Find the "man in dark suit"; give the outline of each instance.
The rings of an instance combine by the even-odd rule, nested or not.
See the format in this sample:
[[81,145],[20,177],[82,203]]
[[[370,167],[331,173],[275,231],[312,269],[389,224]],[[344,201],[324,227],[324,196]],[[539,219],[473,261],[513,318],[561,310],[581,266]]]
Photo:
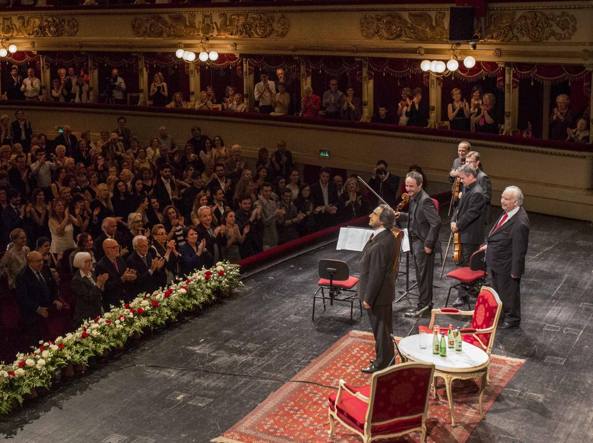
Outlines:
[[[380,160],[376,163],[375,174],[369,181],[369,186],[390,205],[394,207],[399,189],[400,178],[391,174],[388,170],[388,163],[384,160]],[[381,203],[372,195],[373,200],[377,201],[376,204]]]
[[50,316],[50,312],[54,310],[61,310],[63,305],[57,298],[57,291],[55,291],[55,285],[51,285],[42,274],[44,262],[43,257],[40,252],[34,251],[27,254],[27,265],[18,275],[16,281],[16,288],[17,300],[20,307],[22,317],[27,329],[28,341],[32,344],[37,342],[43,335],[40,327],[42,322]]
[[503,304],[504,321],[500,328],[505,329],[519,327],[521,319],[520,296],[520,281],[525,269],[525,258],[528,248],[529,226],[529,220],[526,212],[522,206],[523,202],[523,194],[519,187],[509,186],[503,192],[501,196],[501,205],[504,212],[490,231],[487,238],[486,253],[486,260],[494,288],[499,295]]
[[10,189],[8,192],[8,199],[9,203],[1,212],[1,229],[2,235],[0,239],[0,246],[4,252],[5,246],[10,242],[9,235],[13,229],[23,227],[24,222],[25,210],[24,206],[21,203],[21,195],[17,190]]
[[24,95],[21,89],[23,80],[21,75],[19,74],[17,65],[12,65],[11,67],[10,76],[5,86],[6,96],[8,100],[24,100]]
[[30,151],[32,135],[33,133],[31,122],[26,119],[25,114],[23,110],[17,110],[15,113],[16,120],[11,123],[11,129],[12,139],[13,143],[20,143],[22,146],[25,153],[27,153]]
[[322,227],[327,227],[332,225],[335,221],[335,215],[337,212],[339,202],[336,188],[334,183],[330,181],[330,177],[331,171],[327,168],[322,168],[319,175],[319,180],[311,186],[311,197],[315,207],[314,211],[318,220],[318,225]]
[[379,205],[370,215],[369,226],[375,231],[363,249],[361,259],[361,268],[359,284],[359,296],[362,301],[363,308],[367,311],[375,340],[375,348],[376,358],[369,366],[361,370],[366,373],[372,373],[386,368],[394,358],[394,347],[391,336],[392,332],[392,304],[395,294],[395,281],[397,276],[401,243],[403,232],[394,228],[395,218],[395,212],[387,205]]
[[102,233],[97,237],[95,238],[94,245],[94,254],[96,259],[98,260],[102,258],[104,254],[103,245],[104,240],[109,238],[116,240],[119,245],[123,248],[119,252],[121,256],[127,256],[129,252],[126,246],[126,236],[121,233],[118,229],[117,219],[113,217],[107,217],[102,220],[101,227]]
[[53,140],[54,147],[61,145],[65,146],[66,150],[66,155],[71,157],[75,157],[77,155],[78,141],[77,137],[72,134],[71,126],[66,125],[62,129],[64,131]]
[[143,292],[150,293],[161,287],[166,286],[165,259],[160,257],[156,257],[154,250],[149,249],[149,243],[147,238],[143,235],[139,235],[134,237],[132,242],[134,251],[127,259],[127,266],[136,271],[137,278],[131,290],[131,295],[134,297]]
[[395,213],[399,221],[407,221],[409,239],[414,261],[419,291],[419,301],[416,309],[408,312],[405,316],[420,316],[430,314],[432,308],[434,264],[434,249],[437,244],[441,220],[433,200],[423,188],[423,176],[416,171],[411,171],[406,175],[405,186],[410,199],[408,213]]
[[105,283],[103,299],[103,307],[105,311],[109,310],[111,305],[118,306],[122,300],[128,302],[131,298],[132,287],[137,278],[136,271],[126,266],[126,262],[120,256],[120,246],[117,241],[109,238],[103,241],[102,244],[104,255],[98,262],[96,266],[96,274],[99,275],[106,273],[110,276]]
[[477,170],[477,181],[485,195],[489,204],[490,204],[492,195],[492,189],[490,177],[482,170],[482,165],[480,159],[480,153],[476,151],[471,151],[467,153],[466,162]]
[[163,207],[173,204],[178,196],[178,191],[172,168],[170,164],[163,164],[160,169],[160,176],[155,185],[153,192]]
[[[451,225],[451,230],[453,234],[459,232],[460,236],[462,257],[459,266],[468,266],[471,255],[477,250],[484,241],[485,233],[485,219],[487,215],[487,208],[489,204],[483,190],[477,181],[478,171],[471,165],[465,164],[458,170],[464,189],[457,208],[452,218]],[[464,288],[458,288],[458,297],[452,306],[460,307],[467,303],[468,296]]]

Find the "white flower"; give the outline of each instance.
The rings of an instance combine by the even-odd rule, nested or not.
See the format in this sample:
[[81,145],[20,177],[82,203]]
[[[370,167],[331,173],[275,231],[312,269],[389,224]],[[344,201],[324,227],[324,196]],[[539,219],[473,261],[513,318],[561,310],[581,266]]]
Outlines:
[[27,359],[25,362],[26,366],[31,367],[33,367],[35,365],[35,361],[32,359]]
[[4,378],[8,378],[8,372],[3,370],[1,371],[0,372],[0,377]]
[[116,326],[118,329],[123,329],[123,325],[119,324]]
[[44,359],[39,359],[37,362],[37,367],[40,368],[44,366],[45,366],[46,363]]
[[186,294],[187,292],[188,291],[184,288],[181,288],[177,291],[181,294]]
[[42,350],[41,356],[46,359],[48,358],[50,354],[48,350],[44,350],[43,352]]
[[115,320],[115,325],[120,325],[121,321],[119,320]]
[[60,348],[57,345],[53,344],[51,346],[50,344],[50,348],[52,351],[56,351]]
[[34,354],[39,355],[41,352],[39,349],[35,349]]
[[146,307],[150,305],[149,301],[147,300],[142,300],[141,305],[142,307]]
[[95,330],[92,330],[91,335],[94,337],[96,337],[100,335],[99,331]]
[[25,370],[22,368],[17,368],[15,371],[15,376],[21,376],[25,375]]
[[220,265],[216,267],[216,271],[221,272],[219,271],[224,271],[224,267]]
[[69,332],[68,334],[67,332],[65,339],[66,341],[70,341],[74,338],[73,334]]

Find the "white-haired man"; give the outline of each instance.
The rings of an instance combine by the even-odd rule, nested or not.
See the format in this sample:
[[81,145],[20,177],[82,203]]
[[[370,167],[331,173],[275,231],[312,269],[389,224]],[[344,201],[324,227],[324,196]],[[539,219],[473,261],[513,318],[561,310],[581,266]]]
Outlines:
[[137,277],[132,289],[133,297],[141,293],[150,293],[161,287],[165,286],[166,282],[166,273],[164,267],[165,263],[165,259],[155,255],[154,250],[150,249],[148,239],[143,235],[137,235],[132,239],[132,244],[134,251],[127,259],[127,267],[136,271]]
[[529,220],[526,212],[522,206],[524,198],[521,189],[515,186],[507,186],[501,196],[501,204],[503,213],[488,233],[486,248],[486,261],[489,268],[493,286],[501,298],[503,305],[504,321],[500,328],[506,329],[519,327],[521,319],[520,294],[520,281],[525,269],[525,258],[528,247],[529,227]]

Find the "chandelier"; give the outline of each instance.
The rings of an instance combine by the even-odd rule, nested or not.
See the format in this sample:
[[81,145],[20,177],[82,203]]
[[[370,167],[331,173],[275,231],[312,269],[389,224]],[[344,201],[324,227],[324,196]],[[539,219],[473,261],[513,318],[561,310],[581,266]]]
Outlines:
[[[208,50],[206,44],[201,40],[201,50],[198,55],[193,51],[184,50],[181,46],[176,50],[175,54],[178,59],[182,59],[189,63],[193,62],[197,59],[201,62],[216,61],[219,57],[219,53],[215,50]],[[208,39],[205,40],[208,41]]]
[[0,42],[0,58],[2,58],[7,57],[9,53],[12,54],[16,53],[18,49],[15,43],[9,43],[8,39],[1,39]]

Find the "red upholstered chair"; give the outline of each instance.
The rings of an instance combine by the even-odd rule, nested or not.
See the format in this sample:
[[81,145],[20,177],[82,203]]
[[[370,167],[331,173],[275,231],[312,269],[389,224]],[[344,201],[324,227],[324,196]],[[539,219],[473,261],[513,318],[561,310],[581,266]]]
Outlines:
[[365,443],[381,439],[394,438],[413,432],[421,432],[421,442],[426,440],[426,426],[429,392],[433,378],[434,364],[414,363],[401,364],[389,367],[372,375],[370,385],[357,388],[349,386],[341,379],[338,391],[330,395],[328,413],[330,429],[329,434],[333,436],[336,421],[360,436]]
[[475,345],[490,354],[492,349],[496,332],[502,309],[502,303],[498,295],[495,290],[489,287],[483,286],[480,291],[474,309],[470,311],[462,311],[458,309],[445,307],[440,309],[433,309],[429,326],[431,331],[438,315],[451,315],[472,316],[470,327],[461,329],[463,341]]
[[[485,268],[485,264],[484,260],[485,256],[485,249],[479,249],[470,256],[469,266],[459,267],[447,273],[447,277],[458,281],[449,288],[445,304],[446,307],[448,304],[451,292],[455,288],[462,287],[470,294],[477,295],[480,288],[484,283],[487,275]],[[471,308],[468,297],[467,304],[468,308]]]
[[319,260],[319,276],[318,287],[314,295],[312,314],[312,320],[315,319],[316,300],[322,299],[324,312],[326,309],[326,300],[332,306],[334,301],[348,303],[350,304],[350,319],[353,320],[353,307],[355,302],[358,301],[361,317],[362,315],[362,303],[357,295],[357,291],[353,289],[358,283],[358,278],[350,275],[348,265],[344,262],[339,260],[325,259]]

